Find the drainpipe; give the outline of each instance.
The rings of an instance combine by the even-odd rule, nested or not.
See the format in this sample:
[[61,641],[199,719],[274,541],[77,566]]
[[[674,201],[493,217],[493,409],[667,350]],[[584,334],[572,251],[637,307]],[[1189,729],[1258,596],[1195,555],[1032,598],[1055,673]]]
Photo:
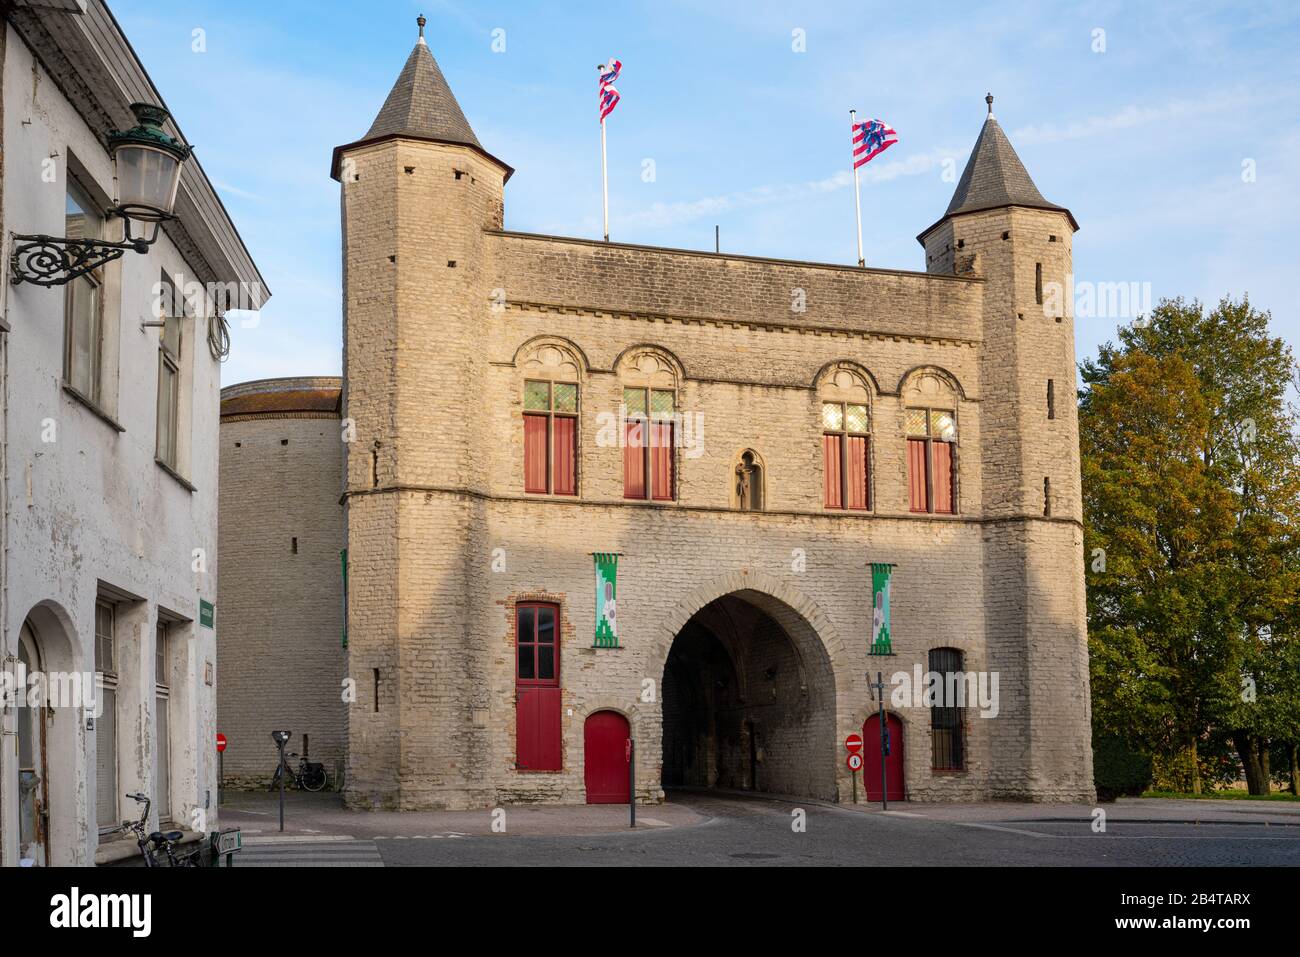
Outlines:
[[[10,327],[7,319],[8,289],[9,236],[4,215],[4,104],[3,89],[0,85],[0,669],[9,668],[8,602],[9,508],[7,473],[8,461],[8,410],[7,347]],[[16,752],[16,728],[12,727],[14,709],[0,705],[0,867],[12,864],[6,857],[5,831],[8,815],[6,782],[16,781],[17,777],[6,757],[10,752],[11,739]],[[0,77],[4,73],[7,45],[9,4],[3,1],[0,5]]]

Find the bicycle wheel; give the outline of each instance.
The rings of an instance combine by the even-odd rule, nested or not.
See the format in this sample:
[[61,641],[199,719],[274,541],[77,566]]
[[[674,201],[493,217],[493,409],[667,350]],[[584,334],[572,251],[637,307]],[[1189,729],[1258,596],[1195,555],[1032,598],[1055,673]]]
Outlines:
[[301,786],[307,791],[316,792],[323,790],[327,783],[327,776],[323,766],[315,766],[305,770],[300,779]]

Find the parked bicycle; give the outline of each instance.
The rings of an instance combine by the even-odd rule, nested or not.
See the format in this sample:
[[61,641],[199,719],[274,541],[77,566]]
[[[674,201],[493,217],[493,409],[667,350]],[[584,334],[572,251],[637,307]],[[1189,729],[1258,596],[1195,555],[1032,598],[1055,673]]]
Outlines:
[[177,855],[175,848],[183,836],[183,831],[147,832],[146,827],[151,807],[151,799],[144,794],[136,793],[126,795],[144,806],[138,822],[125,821],[115,832],[125,833],[130,832],[135,836],[146,868],[163,866],[159,863],[157,855],[160,850],[165,854],[169,867],[201,867],[201,851],[197,849],[189,853]]
[[[283,774],[286,770],[289,776],[287,781],[302,790],[317,792],[322,791],[328,782],[328,776],[324,764],[316,762],[308,762],[305,756],[300,756],[295,752],[287,752],[273,775],[269,789],[274,790],[278,789]],[[287,758],[300,757],[299,766],[295,769],[290,766]]]

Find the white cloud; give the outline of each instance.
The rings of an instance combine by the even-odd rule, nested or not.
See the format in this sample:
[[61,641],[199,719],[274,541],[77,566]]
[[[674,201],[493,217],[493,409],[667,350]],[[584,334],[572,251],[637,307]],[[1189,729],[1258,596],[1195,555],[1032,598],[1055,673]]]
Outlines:
[[[655,203],[645,209],[619,217],[621,224],[638,227],[666,228],[694,221],[706,216],[772,204],[789,203],[851,187],[853,182],[852,170],[842,170],[825,178],[795,183],[759,186],[744,190],[710,197],[666,203]],[[937,150],[887,162],[873,161],[861,169],[861,179],[867,183],[886,182],[900,177],[920,175],[930,172],[956,155],[953,150]]]
[[1255,98],[1239,91],[1214,94],[1197,100],[1176,99],[1154,106],[1128,105],[1114,113],[1078,120],[1063,126],[1048,124],[1027,126],[1016,130],[1011,136],[1012,142],[1024,145],[1065,141],[1093,137],[1185,117],[1198,117],[1208,113],[1242,109]]

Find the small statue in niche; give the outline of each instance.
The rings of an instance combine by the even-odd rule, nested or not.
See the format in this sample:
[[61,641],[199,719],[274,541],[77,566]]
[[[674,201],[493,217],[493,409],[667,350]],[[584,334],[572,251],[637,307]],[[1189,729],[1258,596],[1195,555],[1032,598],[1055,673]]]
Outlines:
[[740,510],[754,511],[763,509],[763,487],[762,466],[757,462],[755,454],[751,451],[746,451],[741,457],[741,462],[735,467],[736,481],[736,499]]

